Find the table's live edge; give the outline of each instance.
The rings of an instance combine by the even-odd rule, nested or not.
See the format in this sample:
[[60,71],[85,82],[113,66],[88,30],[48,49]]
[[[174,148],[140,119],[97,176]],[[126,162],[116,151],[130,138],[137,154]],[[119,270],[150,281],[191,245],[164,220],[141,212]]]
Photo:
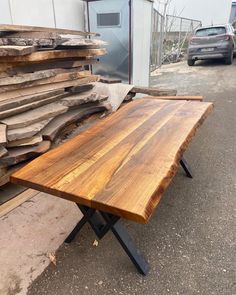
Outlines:
[[[94,201],[93,199],[87,199],[82,196],[75,196],[72,194],[65,194],[63,191],[63,195],[56,189],[45,187],[41,184],[33,183],[25,179],[21,178],[19,172],[22,170],[27,169],[28,165],[19,171],[15,173],[11,176],[11,182],[17,184],[32,188],[37,190],[75,202],[104,212],[111,213],[120,217],[140,223],[144,224],[148,222],[154,210],[158,205],[165,190],[168,186],[175,175],[179,166],[179,163],[191,140],[194,136],[199,127],[203,124],[204,120],[206,119],[213,109],[213,103],[205,103],[206,107],[199,120],[195,124],[187,135],[185,139],[177,152],[168,172],[162,180],[158,185],[157,189],[152,195],[146,205],[144,209],[142,214],[138,214],[124,209],[118,209],[114,207],[109,206],[98,201]],[[106,119],[110,120],[111,116]],[[34,164],[34,161],[30,162]]]

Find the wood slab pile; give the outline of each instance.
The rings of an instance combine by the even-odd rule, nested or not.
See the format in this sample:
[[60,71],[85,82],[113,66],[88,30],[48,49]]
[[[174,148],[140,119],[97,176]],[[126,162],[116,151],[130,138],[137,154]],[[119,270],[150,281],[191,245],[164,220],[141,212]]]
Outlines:
[[67,30],[25,26],[5,25],[0,25],[0,186],[6,183],[7,176],[16,166],[49,150],[52,144],[66,126],[73,124],[94,113],[110,109],[106,97],[93,92],[93,82],[99,81],[99,76],[92,75],[89,66],[98,62],[98,57],[106,54],[105,43],[99,40],[88,38],[90,34],[83,32]]

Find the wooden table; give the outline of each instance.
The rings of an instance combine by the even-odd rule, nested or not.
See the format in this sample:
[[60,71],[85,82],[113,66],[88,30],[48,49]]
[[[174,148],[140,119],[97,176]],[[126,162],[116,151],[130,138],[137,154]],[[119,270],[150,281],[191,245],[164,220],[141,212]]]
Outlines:
[[75,202],[79,207],[84,216],[70,235],[66,241],[70,242],[85,223],[89,222],[98,237],[102,238],[109,230],[113,232],[139,271],[145,275],[148,271],[148,264],[135,247],[127,233],[118,219],[123,218],[140,223],[147,223],[158,204],[165,190],[173,178],[180,163],[189,177],[191,177],[191,173],[187,164],[183,158],[183,154],[198,128],[214,107],[211,103],[184,101],[164,101],[149,99],[139,99],[129,104],[78,136],[66,143],[36,159],[15,174],[11,178],[12,182],[44,192]]

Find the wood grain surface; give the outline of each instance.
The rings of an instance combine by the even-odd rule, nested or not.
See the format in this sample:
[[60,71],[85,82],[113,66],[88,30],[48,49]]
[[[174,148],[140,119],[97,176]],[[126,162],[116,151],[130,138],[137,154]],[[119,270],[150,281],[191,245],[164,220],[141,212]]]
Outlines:
[[71,50],[57,50],[39,51],[31,53],[31,54],[19,56],[10,56],[12,57],[7,56],[1,57],[0,55],[0,62],[4,62],[2,63],[9,62],[31,62],[47,60],[54,59],[60,59],[76,57],[88,57],[101,56],[106,54],[107,53],[106,49],[100,48],[102,49],[91,49]]
[[82,31],[66,29],[56,28],[45,27],[31,26],[17,25],[1,24],[0,27],[0,31],[7,32],[52,32],[60,34],[67,34],[85,36],[99,36],[99,34],[87,32],[82,32]]
[[147,223],[167,187],[176,173],[181,158],[196,131],[213,108],[211,103],[184,101],[162,101],[150,99],[140,99],[126,105],[120,110],[78,136],[57,148],[43,155],[30,163],[11,177],[12,182],[60,197],[132,220],[141,223]]

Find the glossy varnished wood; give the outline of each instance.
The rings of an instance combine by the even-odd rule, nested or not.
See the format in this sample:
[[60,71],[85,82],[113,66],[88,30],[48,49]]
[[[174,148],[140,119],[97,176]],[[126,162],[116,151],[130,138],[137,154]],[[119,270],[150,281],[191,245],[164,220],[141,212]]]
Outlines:
[[45,154],[32,162],[12,176],[12,182],[45,192],[91,207],[142,223],[147,222],[158,204],[163,193],[176,173],[180,160],[195,132],[213,108],[211,103],[179,101],[162,101],[150,99],[140,99],[128,104],[119,111],[65,144]]

